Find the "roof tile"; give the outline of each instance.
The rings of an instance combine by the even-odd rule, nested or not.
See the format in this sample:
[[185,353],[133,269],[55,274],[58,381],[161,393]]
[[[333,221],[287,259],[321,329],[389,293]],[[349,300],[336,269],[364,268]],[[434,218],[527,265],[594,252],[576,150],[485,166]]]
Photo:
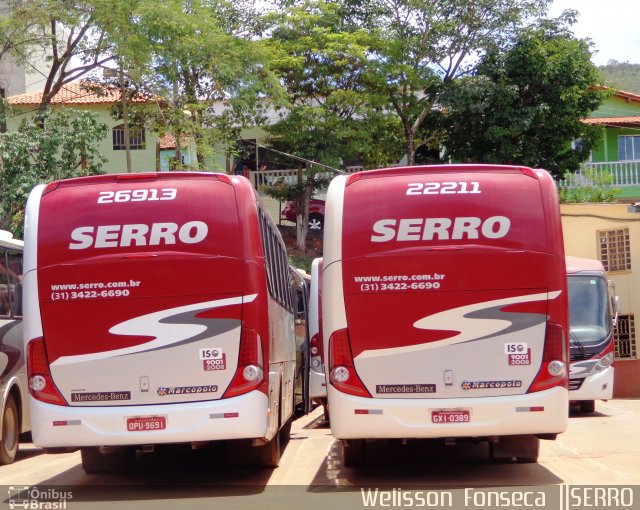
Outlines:
[[[57,105],[64,104],[112,104],[120,101],[120,91],[114,87],[108,87],[98,84],[86,82],[73,82],[65,85],[62,88],[51,100],[51,104]],[[40,105],[44,91],[35,92],[18,95],[7,98],[7,102],[12,105]],[[150,102],[151,98],[139,96],[132,102],[143,103]]]

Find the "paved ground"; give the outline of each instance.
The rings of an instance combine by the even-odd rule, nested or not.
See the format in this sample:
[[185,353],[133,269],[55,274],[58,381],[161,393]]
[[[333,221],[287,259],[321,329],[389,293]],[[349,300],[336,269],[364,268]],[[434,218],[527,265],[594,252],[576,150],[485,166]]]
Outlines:
[[[29,443],[21,447],[16,464],[0,467],[0,481],[7,486],[47,486],[70,487],[77,495],[66,508],[112,508],[115,503],[124,508],[294,508],[353,508],[354,502],[362,506],[360,486],[398,491],[418,487],[423,490],[459,492],[471,487],[538,487],[562,484],[630,486],[640,484],[640,400],[615,400],[608,402],[598,402],[593,416],[573,415],[567,431],[555,441],[543,441],[539,464],[493,464],[488,459],[486,443],[446,446],[439,444],[413,444],[376,463],[356,469],[343,466],[340,443],[334,440],[319,408],[294,423],[291,439],[284,450],[280,467],[274,470],[232,468],[226,465],[220,452],[209,449],[159,452],[138,458],[132,472],[106,475],[86,475],[81,468],[79,453],[46,454]],[[348,489],[345,494],[335,489]]]

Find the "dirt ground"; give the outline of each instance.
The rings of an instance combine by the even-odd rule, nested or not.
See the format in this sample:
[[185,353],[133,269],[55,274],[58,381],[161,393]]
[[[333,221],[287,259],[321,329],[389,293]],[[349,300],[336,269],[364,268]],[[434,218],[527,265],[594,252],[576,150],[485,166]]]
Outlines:
[[323,250],[323,232],[308,232],[307,241],[306,252],[299,249],[296,243],[296,231],[295,226],[283,225],[282,224],[278,226],[286,246],[287,250],[289,256],[313,259],[322,256]]

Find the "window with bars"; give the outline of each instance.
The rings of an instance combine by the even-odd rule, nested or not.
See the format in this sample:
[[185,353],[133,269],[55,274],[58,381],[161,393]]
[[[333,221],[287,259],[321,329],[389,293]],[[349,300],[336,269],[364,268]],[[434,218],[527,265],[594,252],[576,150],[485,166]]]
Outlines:
[[[144,127],[130,127],[129,132],[130,150],[142,150],[146,148],[145,139],[145,131]],[[113,150],[125,150],[125,144],[124,125],[114,126],[112,131],[113,145]]]
[[599,257],[606,271],[610,272],[630,270],[631,268],[629,229],[625,227],[626,228],[602,230],[597,232],[598,240]]
[[635,325],[634,314],[628,315],[619,315],[614,334],[614,343],[615,359],[637,359],[637,354],[635,330]]

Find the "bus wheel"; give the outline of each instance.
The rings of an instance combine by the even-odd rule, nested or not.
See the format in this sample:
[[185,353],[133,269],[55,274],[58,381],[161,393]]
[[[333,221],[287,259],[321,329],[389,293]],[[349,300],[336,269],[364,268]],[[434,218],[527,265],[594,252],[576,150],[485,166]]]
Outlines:
[[593,400],[587,400],[583,401],[580,401],[580,409],[582,413],[586,414],[590,414],[594,412],[595,410],[595,401]]
[[344,465],[350,467],[361,465],[364,461],[365,441],[360,439],[348,439],[346,440],[342,440],[343,457]]
[[83,470],[88,474],[110,473],[111,472],[123,471],[132,466],[135,458],[135,450],[130,447],[124,447],[101,453],[99,447],[83,447],[81,450],[81,457]]
[[19,422],[17,408],[13,397],[10,394],[7,398],[2,417],[2,435],[0,439],[0,465],[10,464],[14,462],[18,450],[19,442]]
[[367,463],[381,464],[382,463],[389,458],[390,446],[389,440],[385,439],[379,439],[371,441],[365,441],[365,456]]
[[492,460],[499,462],[509,462],[514,459],[520,463],[537,463],[539,452],[539,445],[540,439],[533,435],[519,435],[517,436],[501,436],[498,442],[490,443],[490,456]]

